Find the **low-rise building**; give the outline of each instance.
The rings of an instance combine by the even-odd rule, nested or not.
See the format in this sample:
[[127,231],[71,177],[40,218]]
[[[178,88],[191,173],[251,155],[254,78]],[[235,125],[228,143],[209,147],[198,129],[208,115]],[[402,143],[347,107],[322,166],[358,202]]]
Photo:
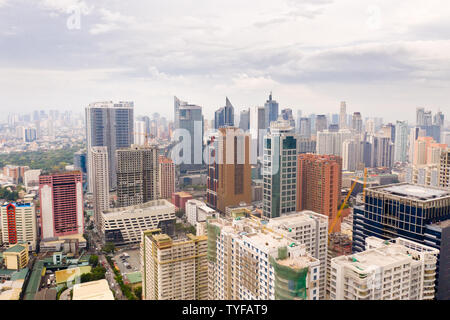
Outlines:
[[114,300],[113,294],[109,287],[108,283],[106,279],[100,279],[102,280],[93,281],[74,285],[73,290],[73,296],[72,300]]
[[27,266],[29,259],[28,253],[28,249],[26,245],[18,244],[15,245],[10,247],[5,251],[3,253],[4,264],[5,264],[7,269],[14,270],[19,270],[24,268]]
[[191,224],[193,226],[197,226],[197,223],[201,222],[205,222],[208,217],[215,217],[218,213],[213,209],[209,207],[204,202],[197,200],[193,199],[186,201],[186,212],[187,222]]

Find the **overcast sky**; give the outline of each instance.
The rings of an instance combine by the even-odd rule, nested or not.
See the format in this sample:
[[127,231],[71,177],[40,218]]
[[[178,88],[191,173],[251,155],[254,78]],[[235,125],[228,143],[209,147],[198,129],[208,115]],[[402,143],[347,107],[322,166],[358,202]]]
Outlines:
[[450,115],[450,2],[446,0],[333,0],[157,0],[0,0],[0,88],[1,110],[27,112],[37,109],[52,109],[82,111],[88,103],[101,100],[131,100],[135,102],[136,114],[158,113],[173,118],[173,96],[202,106],[206,118],[212,118],[214,110],[224,105],[227,95],[237,111],[249,106],[263,105],[271,90],[282,108],[302,109],[303,113],[338,113],[340,101],[347,101],[347,112],[361,111],[363,117],[379,116],[391,121],[397,119],[415,121],[415,107],[421,106]]

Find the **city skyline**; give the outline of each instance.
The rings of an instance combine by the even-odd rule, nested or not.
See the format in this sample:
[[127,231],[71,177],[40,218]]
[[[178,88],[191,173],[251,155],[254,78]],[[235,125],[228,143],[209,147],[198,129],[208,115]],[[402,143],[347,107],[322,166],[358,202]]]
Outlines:
[[[405,3],[394,6],[385,0],[373,5],[347,1],[263,1],[260,10],[250,4],[239,4],[239,14],[234,9],[239,3],[231,1],[219,6],[222,10],[217,10],[216,5],[205,2],[194,5],[187,3],[145,3],[133,1],[125,5],[116,1],[44,0],[30,4],[25,1],[1,0],[0,7],[1,42],[10,50],[0,53],[0,73],[8,76],[2,77],[3,107],[20,112],[31,112],[36,109],[68,109],[77,112],[93,101],[111,100],[135,102],[137,114],[150,114],[156,111],[169,118],[173,118],[170,109],[174,95],[202,106],[206,119],[212,119],[215,110],[222,106],[223,97],[228,96],[238,112],[245,108],[263,105],[271,91],[280,108],[289,108],[307,113],[338,113],[340,101],[346,101],[348,112],[361,112],[363,118],[381,116],[389,122],[399,119],[413,122],[416,107],[445,111],[448,107],[449,67],[446,58],[450,49],[447,30],[450,5],[437,1]],[[228,18],[231,12],[235,15],[232,22]]]

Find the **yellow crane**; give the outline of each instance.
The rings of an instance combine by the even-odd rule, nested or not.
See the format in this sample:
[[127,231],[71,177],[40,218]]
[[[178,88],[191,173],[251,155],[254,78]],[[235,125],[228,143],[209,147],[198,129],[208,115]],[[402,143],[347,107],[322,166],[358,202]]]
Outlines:
[[[341,205],[341,206],[334,220],[333,221],[328,233],[329,235],[334,232],[333,231],[337,222],[338,221],[347,202],[355,187],[357,182],[358,182],[358,179],[355,179],[346,197]],[[364,171],[363,193],[363,197],[365,197],[365,190],[367,179],[367,168],[365,168]]]
[[[149,135],[146,133],[136,132],[132,132],[133,135],[137,134],[138,135],[143,135],[145,136],[145,140],[144,144],[147,148],[149,145],[149,140],[148,142]],[[150,138],[152,139],[155,137],[152,135],[150,135]]]

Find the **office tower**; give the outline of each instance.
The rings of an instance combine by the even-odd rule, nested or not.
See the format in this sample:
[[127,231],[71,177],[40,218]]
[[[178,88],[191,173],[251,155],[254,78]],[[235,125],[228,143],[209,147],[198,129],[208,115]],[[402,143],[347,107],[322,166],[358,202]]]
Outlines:
[[207,218],[214,218],[219,214],[215,210],[207,206],[205,202],[193,199],[186,201],[186,214],[187,222],[192,225],[196,227],[198,223],[206,222]]
[[41,175],[39,179],[39,189],[41,212],[41,239],[46,239],[69,235],[83,234],[84,230],[83,203],[82,176],[81,172],[76,171],[71,172],[57,173],[45,175]]
[[246,131],[250,130],[250,108],[246,109],[248,110],[242,110],[240,114],[239,127],[241,129],[244,131]]
[[18,244],[27,244],[27,251],[35,251],[37,246],[37,231],[35,207],[33,203],[5,203],[0,208],[0,228],[1,242],[9,247]]
[[309,254],[320,261],[319,286],[320,292],[319,297],[320,301],[325,299],[326,289],[326,283],[328,266],[327,253],[328,231],[328,217],[312,211],[303,211],[276,218],[270,220],[267,226],[273,230],[283,233],[297,242],[306,246],[306,249]]
[[406,163],[408,158],[407,156],[408,150],[408,125],[406,121],[397,121],[396,126],[395,133],[396,131],[395,144],[395,155],[394,159],[396,163],[397,162]]
[[286,236],[280,236],[280,232],[270,230],[259,223],[247,218],[228,220],[220,218],[207,220],[208,252],[209,300],[318,300],[320,295],[319,279],[320,271],[320,261],[309,254],[305,246]]
[[146,126],[146,122],[142,120],[136,120],[134,123],[134,144],[142,146],[146,144],[150,138],[150,136],[148,132],[149,131],[147,127]]
[[409,140],[408,149],[409,147],[408,156],[408,162],[410,163],[414,163],[415,155],[414,153],[415,145],[416,140],[421,136],[425,136],[425,130],[418,128],[420,127],[415,127],[410,129]]
[[75,169],[80,171],[85,174],[86,172],[87,174],[87,156],[85,151],[79,151],[74,154],[73,163]]
[[342,159],[342,170],[345,171],[351,171],[353,172],[357,170],[359,162],[360,150],[359,151],[360,146],[360,142],[359,141],[351,140],[346,140],[343,142]]
[[132,206],[117,208],[113,208],[106,210],[101,213],[101,230],[103,238],[105,242],[111,242],[117,245],[127,245],[140,243],[142,239],[142,233],[148,230],[159,228],[166,234],[173,235],[175,231],[176,216],[175,215],[175,206],[166,200],[161,199],[151,201],[141,204]]
[[339,127],[340,129],[344,129],[347,128],[347,121],[346,106],[346,102],[341,102],[340,107],[339,123]]
[[372,153],[372,146],[370,142],[366,141],[360,141],[359,153],[360,151],[359,158],[360,164],[364,167],[371,167],[372,156],[371,151]]
[[149,201],[158,199],[159,195],[159,169],[158,160],[159,152],[157,146],[149,146],[147,147],[132,145],[131,148],[117,150],[118,167],[117,174],[117,198],[118,206],[122,207],[141,204]]
[[160,198],[165,199],[171,199],[172,195],[175,191],[175,165],[171,159],[163,156],[159,156],[159,180],[160,184],[159,188],[160,194]]
[[309,118],[301,118],[300,121],[300,126],[299,135],[302,137],[308,138],[308,140],[311,136],[311,122]]
[[331,124],[336,125],[339,127],[339,114],[332,114],[331,117]]
[[270,131],[264,138],[263,181],[264,179],[263,196],[263,216],[270,218],[280,217],[283,214],[295,211],[297,206],[296,197],[297,169],[298,140],[299,138],[287,121],[281,119],[271,124]]
[[382,137],[385,137],[391,139],[392,142],[395,142],[395,127],[392,123],[388,123],[382,127],[378,135]]
[[443,127],[444,125],[444,114],[440,111],[436,113],[433,120],[433,124],[438,126]]
[[368,135],[375,135],[376,131],[375,128],[375,123],[374,119],[371,118],[367,120],[365,126],[365,130]]
[[[183,158],[184,160],[180,167],[180,171],[184,172],[190,169],[197,169],[202,166],[203,162],[202,148],[203,130],[204,123],[203,122],[202,107],[195,105],[187,104],[189,103],[181,101],[176,97],[174,97],[175,120],[174,125],[175,132],[179,129],[181,129],[190,135],[190,140],[186,137],[187,141],[183,140],[182,145],[186,145],[187,150],[183,150]],[[174,155],[179,156],[176,152],[181,151],[175,147],[172,151],[176,153],[171,157],[174,161],[175,159]],[[179,132],[182,137],[184,132]],[[177,140],[181,136],[176,136]]]
[[316,154],[325,154],[342,156],[342,150],[343,142],[350,139],[353,139],[354,135],[349,129],[344,129],[337,132],[330,132],[329,130],[325,130],[317,134],[317,148]]
[[208,240],[207,236],[195,236],[188,234],[185,239],[179,239],[175,240],[166,234],[162,233],[161,229],[155,229],[144,232],[140,249],[141,255],[142,293],[143,300],[206,300],[208,297],[208,271],[207,262]]
[[309,117],[310,122],[311,126],[311,132],[312,134],[316,134],[316,115],[314,114],[310,114]]
[[228,98],[226,96],[226,106],[222,107],[215,112],[215,129],[218,129],[225,126],[234,126],[234,108]]
[[298,139],[299,143],[298,144],[298,152],[299,154],[304,153],[315,153],[316,151],[316,141],[310,139],[305,137],[300,136]]
[[[439,222],[444,223],[450,219],[450,193],[449,189],[415,185],[404,183],[368,188],[366,190],[366,196],[362,205],[355,206],[353,212],[353,252],[363,251],[365,238],[369,236],[375,236],[386,240],[398,237],[400,237],[426,245],[431,245],[426,236],[427,230],[431,225]],[[438,266],[436,278],[448,279],[449,275],[449,269],[442,269]],[[444,252],[448,246],[448,238],[442,238],[438,248],[440,251]],[[435,287],[439,287],[439,282]],[[450,298],[446,292],[448,298]]]
[[210,148],[214,148],[214,156],[208,167],[207,198],[208,204],[224,214],[227,206],[237,205],[242,202],[251,203],[251,174],[250,151],[250,134],[244,133],[236,128],[230,127],[228,128],[220,128],[216,139],[210,144]]
[[296,125],[296,131],[299,135],[300,134],[300,130],[301,126],[300,121],[302,117],[302,112],[301,110],[297,110]]
[[104,146],[108,147],[109,177],[110,189],[115,189],[117,185],[117,165],[116,150],[120,148],[129,148],[133,142],[134,120],[133,110],[134,106],[133,102],[121,102],[115,103],[111,101],[101,102],[92,103],[85,109],[86,127],[88,182],[88,192],[93,193],[93,178],[91,152],[91,147]]
[[330,124],[328,127],[328,131],[331,132],[338,132],[339,130],[339,125],[337,124]]
[[450,148],[448,148],[441,151],[440,159],[438,168],[439,172],[439,186],[445,188],[450,188]]
[[327,119],[325,115],[317,115],[316,118],[316,132],[320,132],[326,130],[328,126],[327,123]]
[[[342,160],[340,156],[326,155],[300,154],[298,157],[298,172],[297,195],[297,211],[306,210],[310,210],[325,215],[332,221],[337,216],[338,208],[341,200],[342,172]],[[336,230],[340,231],[340,225],[338,222]]]
[[425,124],[424,115],[425,111],[424,108],[416,108],[416,126],[424,126]]
[[435,295],[435,279],[436,263],[439,250],[434,248],[401,238],[397,238],[391,241],[385,241],[376,237],[367,237],[366,242],[366,250],[349,256],[338,257],[331,260],[331,277],[336,280],[331,280],[330,296],[331,300],[432,300]]
[[107,147],[93,147],[91,150],[91,155],[93,175],[93,193],[94,215],[94,222],[98,229],[100,229],[101,217],[101,213],[105,210],[109,208],[109,177],[108,156]]
[[285,120],[289,121],[291,126],[294,128],[295,128],[295,121],[293,116],[292,109],[288,108],[281,110],[281,114],[280,114],[283,120]]
[[371,154],[372,158],[371,165],[373,167],[379,167],[392,168],[394,160],[394,146],[390,138],[386,137],[378,136],[370,136],[370,140],[372,147]]
[[352,118],[352,129],[358,133],[362,133],[362,117],[360,113],[361,112],[354,112]]
[[[255,158],[261,158],[263,154],[263,144],[264,134],[266,130],[265,122],[266,124],[265,115],[265,107],[259,107],[255,106],[250,109],[250,130],[252,137],[252,163],[256,163]],[[254,154],[258,155],[255,157]],[[256,147],[254,146],[256,143]]]
[[35,128],[24,128],[23,131],[23,138],[24,142],[32,142],[36,140],[37,138],[37,133]]
[[266,102],[264,106],[265,110],[265,127],[266,129],[270,127],[271,122],[277,121],[279,112],[279,107],[278,103],[274,100],[272,100],[272,93],[270,93],[269,98]]

